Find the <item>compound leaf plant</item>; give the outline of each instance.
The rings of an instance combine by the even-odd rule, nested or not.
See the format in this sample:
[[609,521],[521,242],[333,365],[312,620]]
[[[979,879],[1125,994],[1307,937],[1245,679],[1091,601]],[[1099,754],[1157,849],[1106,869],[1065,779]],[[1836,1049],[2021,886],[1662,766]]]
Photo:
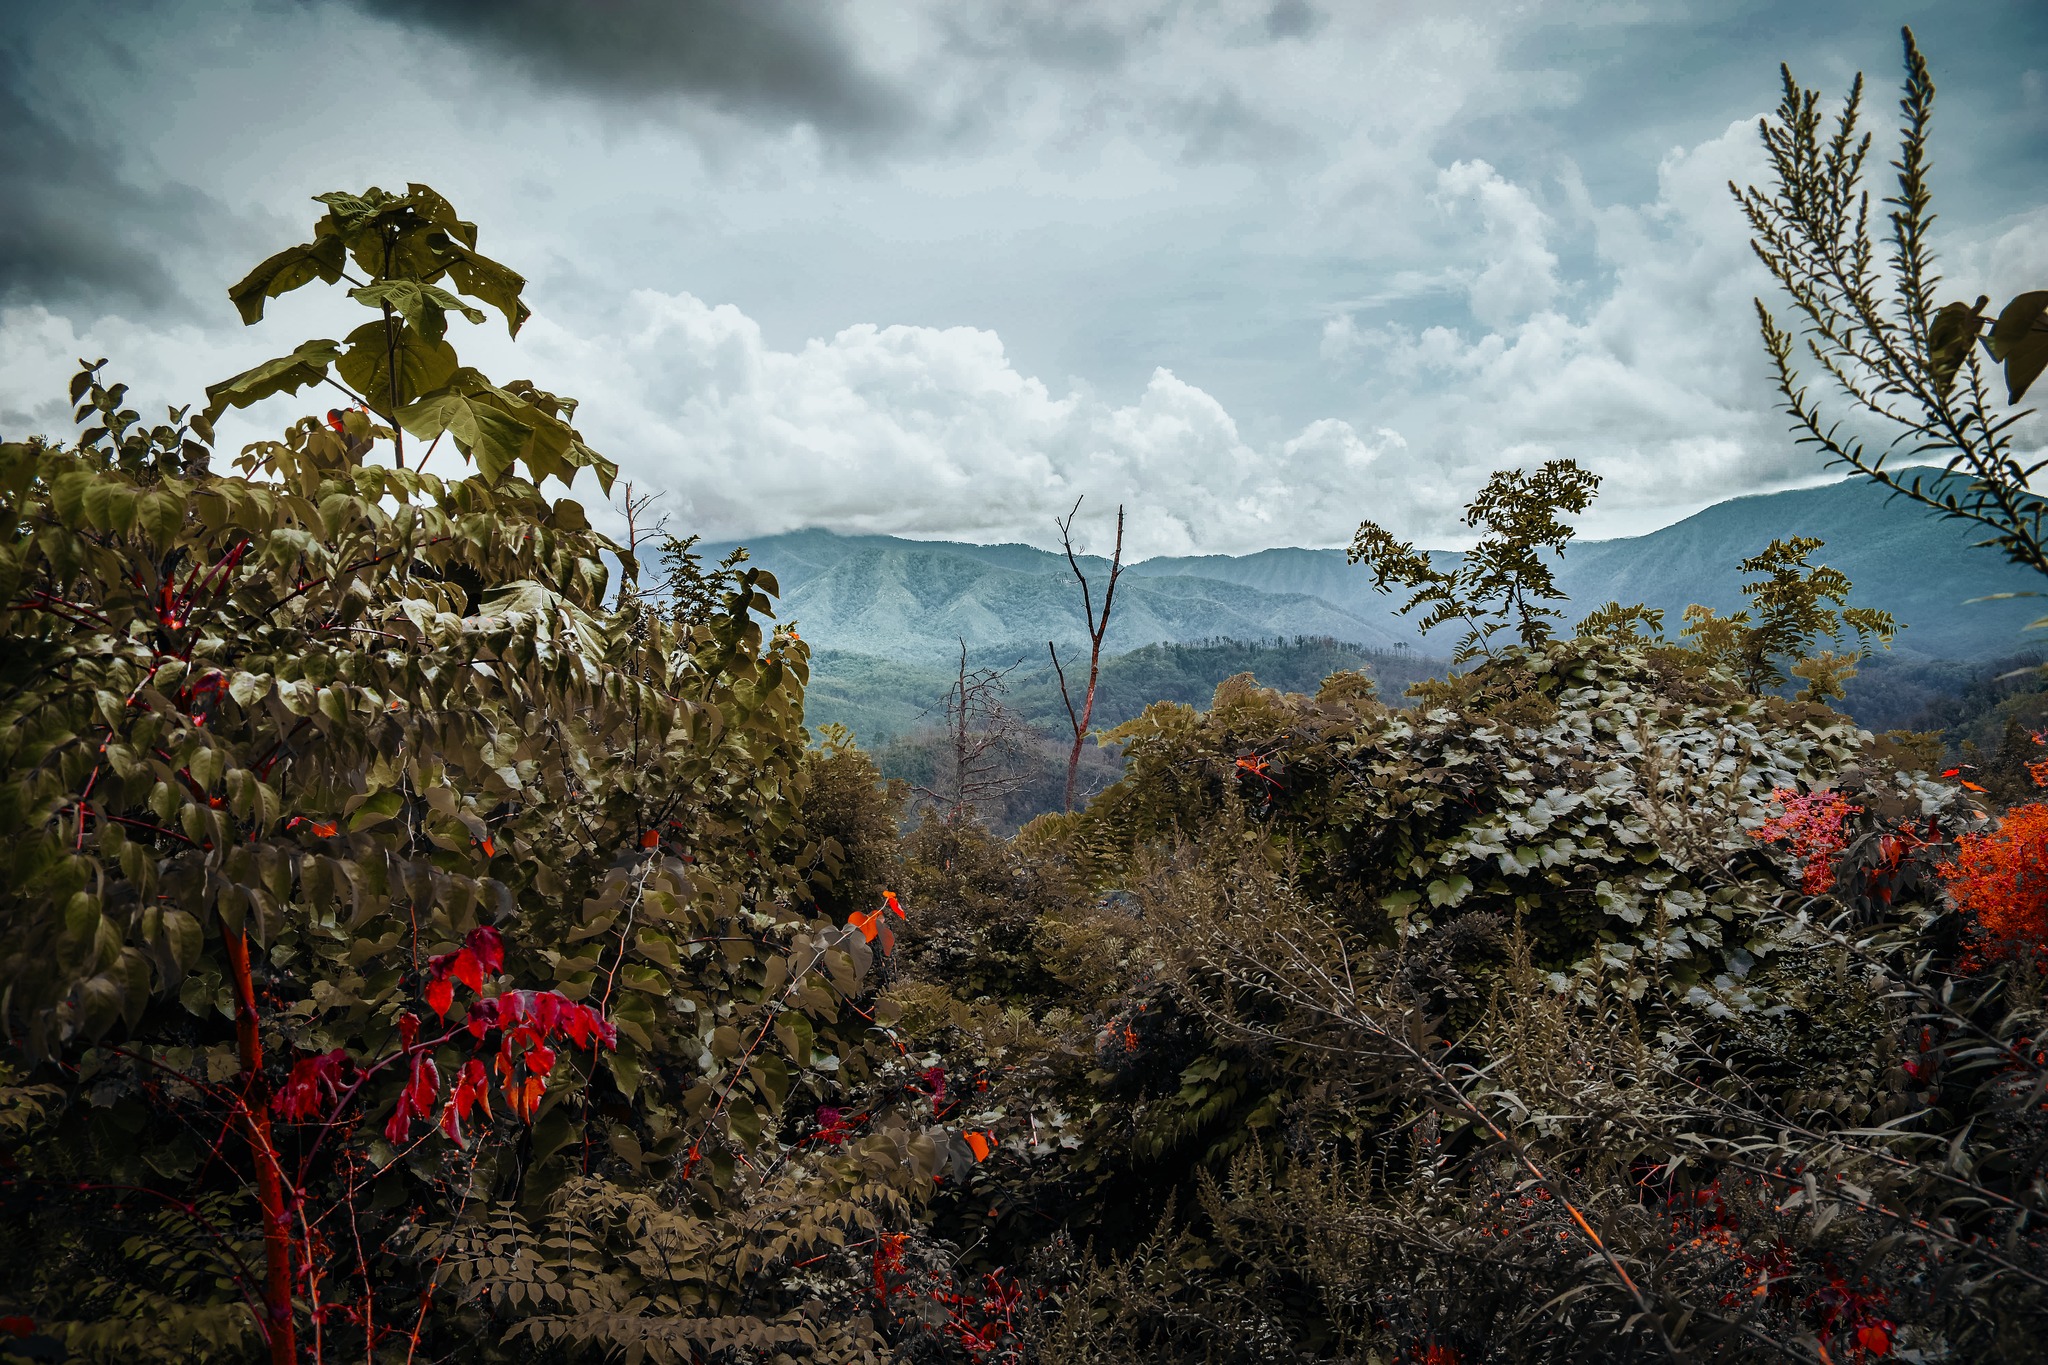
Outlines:
[[576,468],[591,467],[607,491],[616,473],[616,465],[588,448],[569,422],[577,405],[520,379],[500,387],[460,361],[446,334],[450,312],[481,325],[487,315],[465,297],[499,312],[514,337],[531,312],[521,298],[525,280],[507,267],[477,251],[477,226],[459,218],[447,200],[426,185],[410,184],[402,197],[373,187],[359,194],[336,192],[315,196],[329,211],[315,223],[314,241],[283,250],[258,265],[228,292],[246,325],[261,321],[268,300],[315,282],[348,284],[348,297],[377,313],[338,342],[320,338],[208,388],[207,422],[227,410],[325,381],[392,428],[394,461],[405,467],[404,434],[432,443],[451,436],[459,452],[492,478],[523,462],[536,483],[552,477],[567,481]]
[[[536,1321],[597,1305],[614,1346],[664,1316],[762,1327],[790,1350],[857,1359],[856,1326],[799,1323],[775,1267],[930,1190],[944,1150],[876,1103],[828,1144],[779,1141],[874,1077],[889,1016],[856,1006],[874,953],[863,933],[822,913],[844,850],[805,829],[804,646],[761,620],[776,585],[757,568],[720,571],[714,605],[682,614],[633,594],[605,609],[609,540],[541,480],[613,471],[567,425],[571,402],[459,366],[445,336],[447,312],[525,319],[520,277],[475,251],[476,231],[431,189],[329,195],[313,241],[269,259],[231,292],[245,319],[300,284],[346,279],[377,316],[339,343],[316,341],[211,389],[208,410],[150,425],[88,364],[70,395],[88,429],[71,445],[33,437],[0,445],[0,1009],[19,1061],[0,1070],[8,1262],[0,1293],[82,1358],[418,1359],[535,1330]],[[554,1216],[596,1181],[613,1207],[647,1198],[697,1230],[693,1249],[665,1246],[660,1269],[591,1252],[534,1243],[515,1271],[481,1230]],[[229,474],[212,471],[210,415],[328,378],[361,401],[244,448]],[[476,469],[457,479],[406,464],[400,435],[452,438]],[[767,1201],[749,1227],[776,1250],[732,1257],[735,1208]],[[834,1162],[869,1172],[859,1197],[791,1199],[791,1182],[853,1189]]]

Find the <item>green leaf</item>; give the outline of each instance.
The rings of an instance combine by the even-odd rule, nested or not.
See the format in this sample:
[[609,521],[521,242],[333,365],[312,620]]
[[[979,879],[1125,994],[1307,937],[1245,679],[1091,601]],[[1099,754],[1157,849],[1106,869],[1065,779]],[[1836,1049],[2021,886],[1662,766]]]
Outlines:
[[350,819],[348,827],[351,832],[356,832],[395,816],[403,807],[403,796],[399,791],[387,789],[374,794],[357,807]]
[[1987,344],[1992,356],[2004,364],[2010,402],[2016,404],[2048,365],[2048,316],[2048,291],[2032,291],[2018,296],[2007,305],[1994,325]]
[[170,956],[182,972],[189,972],[198,963],[204,940],[203,929],[196,918],[183,910],[167,909],[162,914],[160,923],[164,941]]
[[460,312],[471,324],[482,324],[485,314],[438,286],[408,279],[384,279],[349,291],[349,297],[371,307],[389,307],[414,328],[429,345],[438,343],[445,337],[447,312]]
[[1474,887],[1470,878],[1462,875],[1454,875],[1448,878],[1432,881],[1427,888],[1427,895],[1432,906],[1455,906],[1462,902]]
[[[336,369],[374,411],[391,416],[420,396],[444,386],[460,367],[454,349],[444,340],[429,342],[422,334],[399,321],[390,324],[376,319],[356,329],[344,340],[349,349],[337,360]],[[396,370],[396,392],[393,383],[394,365]]]
[[475,251],[473,247],[451,237],[443,243],[443,250],[453,258],[447,264],[448,277],[461,293],[481,300],[500,311],[507,320],[509,333],[515,337],[520,327],[531,313],[520,297],[525,281],[523,277],[502,264]]
[[227,409],[245,407],[277,393],[293,392],[326,379],[328,367],[341,356],[337,342],[323,339],[306,342],[289,355],[268,361],[206,388],[208,402],[204,415],[210,423]]
[[228,291],[245,325],[253,324],[262,318],[266,301],[317,279],[331,283],[341,278],[345,244],[336,236],[322,236],[313,242],[286,249],[263,261]]
[[728,1107],[729,1125],[733,1137],[749,1148],[757,1145],[761,1139],[762,1121],[759,1112],[751,1102],[745,1099],[734,1099]]
[[533,429],[502,410],[500,406],[476,394],[447,390],[426,396],[399,410],[395,419],[408,433],[427,441],[446,431],[455,441],[461,453],[473,459],[486,480],[495,481],[512,469],[533,435]]

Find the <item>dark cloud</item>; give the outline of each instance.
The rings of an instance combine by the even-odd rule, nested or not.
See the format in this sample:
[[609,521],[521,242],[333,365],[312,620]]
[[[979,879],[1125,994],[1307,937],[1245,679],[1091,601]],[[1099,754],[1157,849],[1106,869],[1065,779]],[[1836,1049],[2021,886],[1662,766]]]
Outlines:
[[0,300],[57,303],[83,301],[165,306],[179,297],[159,250],[160,235],[189,219],[190,193],[142,190],[122,179],[119,152],[82,126],[82,117],[43,105],[13,63],[0,59],[0,214]]
[[866,67],[833,8],[790,0],[344,0],[362,11],[441,34],[509,57],[542,84],[558,81],[599,96],[681,95],[759,122],[811,125],[828,138],[871,138],[901,129],[914,120],[913,100]]
[[1266,29],[1269,36],[1276,40],[1309,36],[1320,26],[1322,17],[1304,0],[1276,0],[1266,16]]

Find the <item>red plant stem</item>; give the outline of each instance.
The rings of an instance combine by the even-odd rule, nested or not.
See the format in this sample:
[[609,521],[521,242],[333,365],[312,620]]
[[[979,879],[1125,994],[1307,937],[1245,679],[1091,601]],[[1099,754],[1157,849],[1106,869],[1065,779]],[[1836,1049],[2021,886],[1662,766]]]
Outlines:
[[246,934],[221,925],[237,1003],[236,1034],[245,1090],[236,1113],[253,1156],[267,1262],[264,1295],[267,1321],[262,1325],[270,1347],[272,1365],[296,1365],[297,1357],[293,1304],[292,1239],[281,1170],[272,1137],[262,1071],[263,1057]]

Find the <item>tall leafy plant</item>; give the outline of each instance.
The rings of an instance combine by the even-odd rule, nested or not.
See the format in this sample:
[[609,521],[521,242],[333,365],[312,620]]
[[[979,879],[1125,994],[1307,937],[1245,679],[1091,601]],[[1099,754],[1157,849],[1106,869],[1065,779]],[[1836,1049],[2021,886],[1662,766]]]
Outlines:
[[[2018,406],[2048,364],[2048,289],[2022,292],[1990,316],[1991,298],[1943,302],[1942,278],[1932,245],[1934,215],[1929,147],[1935,85],[1910,28],[1903,35],[1905,71],[1893,193],[1884,199],[1875,231],[1864,174],[1873,139],[1862,127],[1862,78],[1859,73],[1834,119],[1823,116],[1820,91],[1800,85],[1784,66],[1781,104],[1758,128],[1771,168],[1767,185],[1729,186],[1749,224],[1753,249],[1793,308],[1797,330],[1784,326],[1762,298],[1755,306],[1777,386],[1801,442],[1914,502],[1981,528],[1992,545],[2015,562],[2048,574],[2042,505],[2029,486],[2045,463],[2027,459],[2016,429],[2027,413]],[[1802,359],[1818,370],[1837,405],[1829,406],[1801,371]],[[1917,462],[1939,462],[1945,477],[1931,477]],[[2004,381],[2002,398],[1992,374],[2000,369]]]
[[1567,599],[1556,584],[1552,563],[1576,532],[1563,518],[1586,510],[1598,490],[1599,476],[1566,459],[1548,461],[1535,471],[1497,470],[1468,505],[1462,520],[1483,535],[1453,569],[1439,569],[1428,556],[1371,521],[1362,523],[1347,554],[1351,563],[1365,563],[1373,572],[1375,589],[1385,594],[1398,584],[1412,592],[1401,614],[1428,607],[1420,628],[1425,632],[1453,621],[1468,627],[1453,657],[1459,664],[1493,652],[1492,639],[1505,630],[1524,646],[1533,647],[1549,641],[1562,614],[1553,604]]
[[269,300],[316,282],[348,284],[347,296],[377,314],[340,340],[317,339],[208,388],[205,421],[271,396],[326,382],[391,427],[395,463],[406,467],[405,434],[430,443],[417,462],[423,465],[438,440],[451,437],[458,451],[493,479],[523,462],[536,483],[551,476],[567,483],[577,468],[590,467],[608,491],[617,466],[589,448],[570,424],[577,404],[519,379],[500,386],[461,362],[447,337],[450,313],[480,325],[494,308],[514,337],[531,313],[522,298],[524,277],[477,250],[478,229],[429,186],[411,183],[402,197],[372,186],[361,193],[332,192],[315,197],[329,210],[315,223],[313,240],[278,252],[258,265],[228,291],[245,324],[260,322]]
[[[585,1206],[667,1188],[662,1216],[697,1230],[654,1270],[577,1251],[578,1294],[613,1307],[581,1327],[609,1345],[648,1336],[650,1313],[679,1341],[794,1310],[754,1277],[931,1179],[938,1150],[872,1104],[852,1141],[750,1161],[776,1130],[871,1074],[886,1015],[857,1009],[876,916],[852,926],[818,914],[843,849],[804,828],[803,645],[762,625],[774,580],[752,567],[715,576],[710,601],[676,613],[637,598],[606,611],[606,540],[572,499],[543,496],[538,478],[610,466],[565,432],[566,402],[428,361],[442,277],[522,319],[516,277],[473,254],[474,231],[419,186],[408,197],[331,195],[314,244],[270,261],[235,292],[243,307],[375,253],[368,301],[393,313],[335,344],[299,346],[300,369],[216,387],[214,405],[289,389],[335,366],[368,407],[301,421],[214,474],[204,415],[148,424],[88,365],[72,388],[88,429],[69,447],[34,438],[0,448],[0,1000],[10,1038],[60,1082],[4,1181],[11,1268],[0,1294],[27,1298],[83,1352],[234,1358],[259,1340],[273,1361],[410,1351],[520,1325],[552,1304],[540,1289],[490,1294],[503,1269],[466,1237],[585,1190]],[[479,469],[457,480],[404,464],[388,414],[419,436],[433,411]],[[735,1211],[778,1181],[779,1252],[731,1258]],[[837,1194],[808,1203],[790,1192],[815,1178]]]

